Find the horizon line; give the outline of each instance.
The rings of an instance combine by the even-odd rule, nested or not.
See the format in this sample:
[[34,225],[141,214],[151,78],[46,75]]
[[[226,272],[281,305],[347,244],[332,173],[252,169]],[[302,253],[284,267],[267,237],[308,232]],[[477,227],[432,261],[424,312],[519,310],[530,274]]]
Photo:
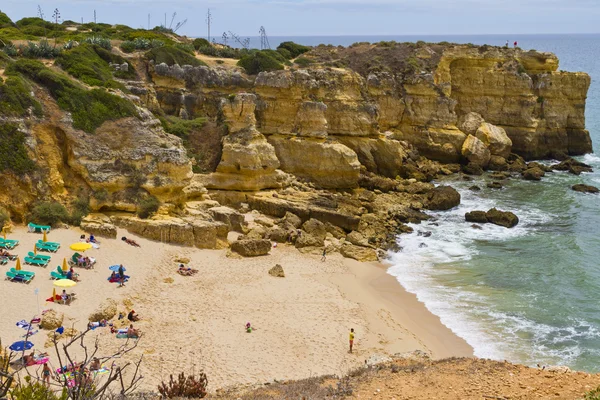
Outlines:
[[[460,33],[456,34],[454,33],[450,34],[440,33],[425,33],[421,34],[417,33],[403,34],[338,34],[340,35],[332,34],[310,35],[295,34],[279,35],[268,35],[268,37],[308,37],[312,38],[325,37],[361,37],[402,36],[482,36],[500,36],[504,35],[513,36],[539,36],[562,35],[600,35],[600,32],[592,32],[588,33],[582,32],[577,33]],[[255,34],[251,35],[240,34],[239,36],[250,37],[261,37]],[[206,35],[200,36],[188,36],[190,37],[199,38],[206,37]],[[180,35],[184,37],[188,35]]]

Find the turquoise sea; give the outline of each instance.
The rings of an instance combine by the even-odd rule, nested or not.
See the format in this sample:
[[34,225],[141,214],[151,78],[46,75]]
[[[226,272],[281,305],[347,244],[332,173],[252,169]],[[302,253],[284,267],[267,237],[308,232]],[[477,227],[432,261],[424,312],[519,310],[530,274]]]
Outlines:
[[[594,172],[577,176],[561,172],[549,174],[540,183],[511,179],[502,190],[485,189],[485,176],[475,182],[450,182],[462,194],[462,204],[457,209],[435,214],[436,220],[414,226],[415,233],[399,237],[402,252],[391,255],[392,266],[389,270],[407,290],[417,294],[418,298],[450,328],[473,347],[477,356],[534,365],[538,363],[567,366],[584,371],[600,371],[600,234],[600,196],[573,192],[570,188],[573,184],[582,183],[600,186],[600,157],[590,154],[579,158],[594,167]],[[300,37],[270,38],[272,48],[282,41],[291,40],[308,45],[324,44],[345,45],[362,41],[376,42],[382,40],[474,43],[499,45],[517,40],[521,48],[555,52],[560,59],[560,68],[569,71],[585,71],[591,75],[592,83],[588,96],[586,118],[597,155],[600,151],[600,35],[496,35],[492,36]],[[493,207],[515,212],[522,222],[513,230],[486,224],[483,230],[475,230],[464,219],[464,212],[476,209],[486,210]],[[483,190],[474,194],[467,189],[477,183]],[[418,231],[432,231],[432,237],[419,236]]]

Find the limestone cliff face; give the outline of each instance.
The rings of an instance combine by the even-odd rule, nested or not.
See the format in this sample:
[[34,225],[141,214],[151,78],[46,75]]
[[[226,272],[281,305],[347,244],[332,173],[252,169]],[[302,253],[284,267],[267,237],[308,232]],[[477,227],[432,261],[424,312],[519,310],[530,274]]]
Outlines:
[[[489,47],[447,46],[438,52],[425,47],[415,53],[417,58],[431,58],[429,69],[408,74],[403,71],[372,72],[363,75],[348,69],[316,67],[304,70],[290,70],[261,73],[252,82],[231,72],[211,71],[205,67],[182,69],[174,67],[157,67],[153,75],[159,94],[162,79],[167,78],[179,82],[179,87],[199,100],[189,107],[182,102],[177,106],[185,108],[188,114],[216,115],[214,99],[236,91],[253,92],[257,97],[256,114],[256,129],[267,137],[273,135],[328,139],[340,143],[349,138],[377,139],[383,132],[391,132],[390,138],[408,142],[416,147],[423,156],[445,162],[463,161],[462,149],[467,136],[476,132],[465,132],[459,128],[459,120],[470,113],[478,113],[486,123],[504,130],[512,143],[511,150],[528,159],[549,157],[558,154],[581,154],[591,151],[591,143],[584,121],[585,104],[590,78],[586,73],[558,72],[558,59],[553,54]],[[284,170],[291,164],[281,160]],[[371,164],[370,170],[378,169]]]

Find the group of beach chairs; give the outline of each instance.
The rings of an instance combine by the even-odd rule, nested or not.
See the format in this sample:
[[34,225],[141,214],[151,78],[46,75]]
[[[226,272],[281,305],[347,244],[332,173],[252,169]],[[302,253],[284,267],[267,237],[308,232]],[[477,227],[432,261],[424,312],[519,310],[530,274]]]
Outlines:
[[12,240],[1,238],[0,239],[0,248],[8,250],[11,250],[15,248],[19,243],[19,241],[17,240]]
[[[27,283],[31,282],[35,276],[35,272],[23,270],[18,270],[14,267],[6,272],[6,279],[14,282]],[[28,255],[24,259],[25,264],[41,267],[46,267],[50,262],[51,256],[47,255],[37,254],[33,252],[28,252]],[[44,251],[53,253],[57,252],[60,247],[60,244],[55,242],[44,242],[43,240],[39,240],[35,245],[37,251]],[[0,249],[8,250],[12,250],[19,244],[19,240],[11,240],[0,238]],[[50,226],[39,225],[32,223],[28,223],[28,232],[47,233],[51,230]],[[6,265],[9,259],[16,260],[16,256],[10,255],[12,256],[0,256],[0,265]]]
[[56,253],[60,247],[60,244],[56,242],[44,242],[43,240],[39,240],[36,244],[36,250],[49,252]]
[[22,270],[17,270],[13,267],[8,271],[6,273],[6,279],[7,279],[14,282],[27,283],[31,282],[35,276],[35,272],[33,272]]

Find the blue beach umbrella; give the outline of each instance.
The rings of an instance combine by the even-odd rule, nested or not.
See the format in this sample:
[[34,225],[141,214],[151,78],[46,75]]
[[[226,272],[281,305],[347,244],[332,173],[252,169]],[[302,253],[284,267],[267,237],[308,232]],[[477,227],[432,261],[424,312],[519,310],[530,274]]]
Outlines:
[[31,349],[34,345],[32,342],[26,341],[20,341],[13,343],[9,348],[10,350],[18,352],[27,350]]
[[[120,265],[114,265],[109,267],[109,270],[116,272],[118,272]],[[126,271],[126,269],[127,268],[123,267],[123,271]]]

